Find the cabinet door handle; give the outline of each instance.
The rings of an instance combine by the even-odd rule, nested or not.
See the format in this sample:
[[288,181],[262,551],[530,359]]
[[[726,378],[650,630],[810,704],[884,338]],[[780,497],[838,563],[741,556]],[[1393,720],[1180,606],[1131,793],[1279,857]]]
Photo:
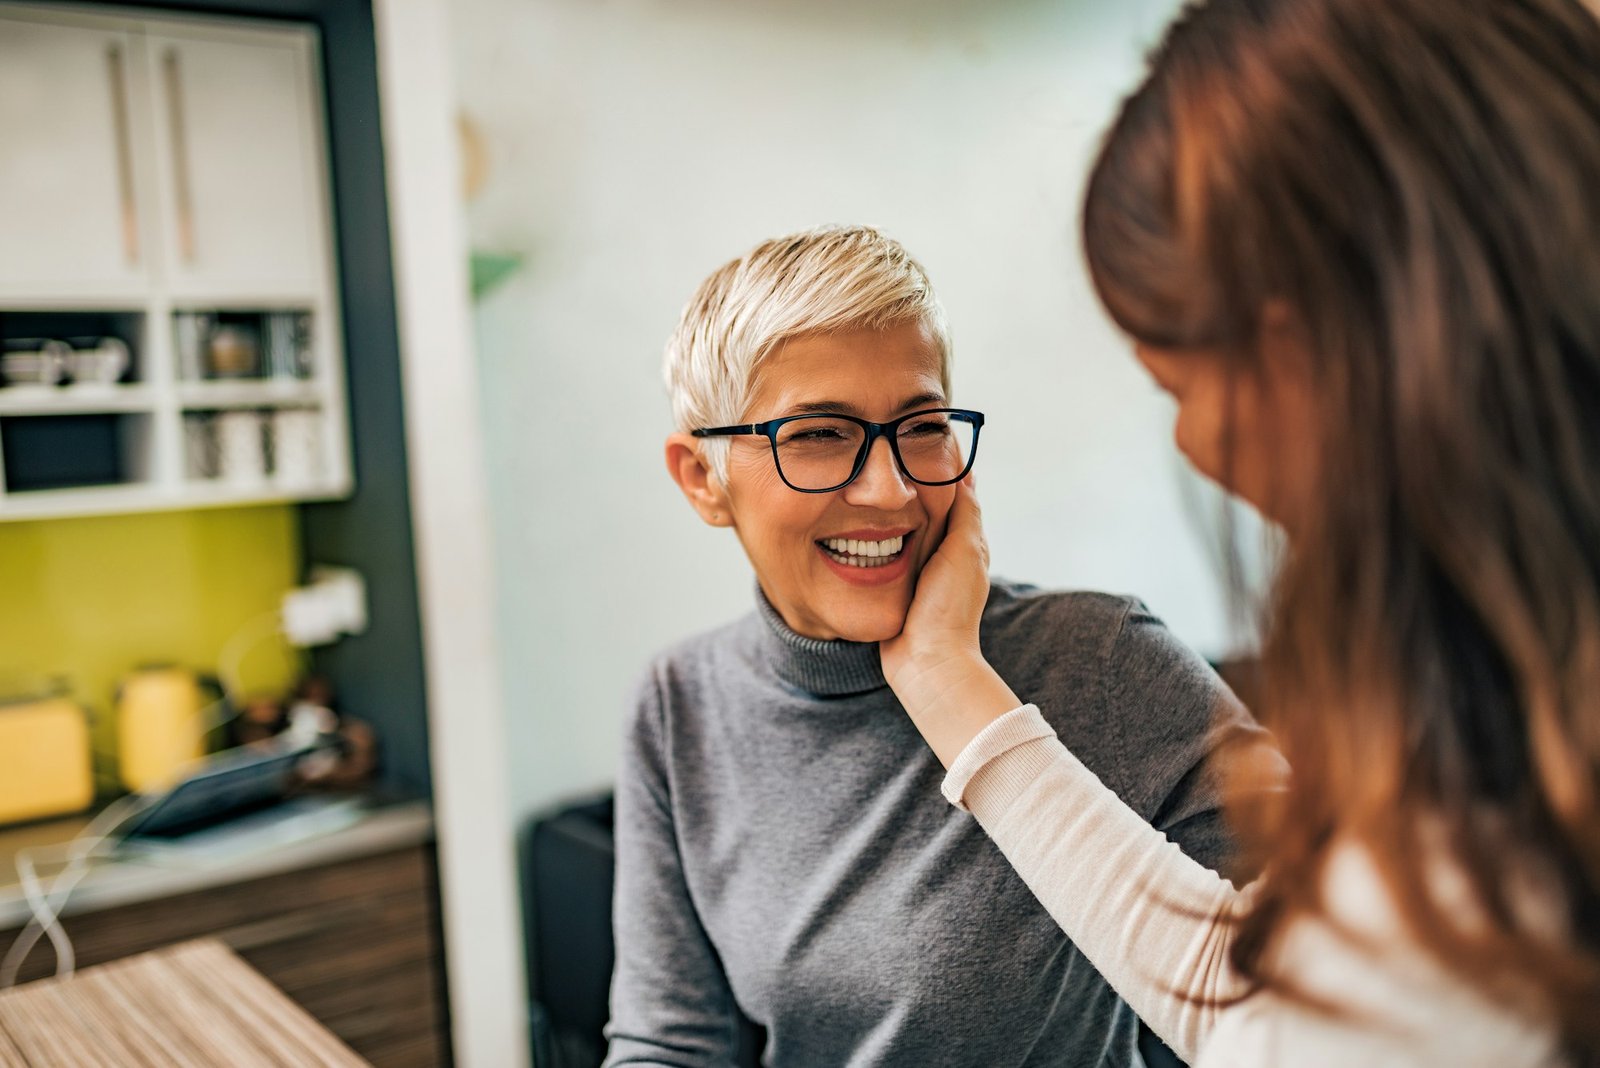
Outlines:
[[125,256],[130,265],[137,264],[139,259],[139,241],[138,214],[134,186],[129,116],[123,52],[121,45],[113,44],[108,47],[106,56],[112,105],[114,134],[121,208],[121,222]]
[[167,91],[177,207],[177,232],[180,254],[185,263],[193,263],[195,258],[194,223],[190,171],[179,55],[175,48],[170,48],[165,52],[163,64]]

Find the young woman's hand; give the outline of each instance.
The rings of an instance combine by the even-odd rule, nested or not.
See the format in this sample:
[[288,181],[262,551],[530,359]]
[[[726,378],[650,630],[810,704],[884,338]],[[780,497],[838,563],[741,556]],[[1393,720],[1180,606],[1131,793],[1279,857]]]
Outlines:
[[989,592],[989,554],[976,498],[969,478],[958,485],[943,541],[922,570],[902,633],[879,645],[884,675],[919,730],[947,768],[970,740],[997,717],[1021,704],[984,658],[979,645],[979,625]]
[[879,646],[886,678],[898,689],[897,678],[908,680],[949,659],[979,656],[979,622],[989,591],[989,553],[981,522],[981,511],[969,480],[958,483],[943,539],[921,572],[902,632]]

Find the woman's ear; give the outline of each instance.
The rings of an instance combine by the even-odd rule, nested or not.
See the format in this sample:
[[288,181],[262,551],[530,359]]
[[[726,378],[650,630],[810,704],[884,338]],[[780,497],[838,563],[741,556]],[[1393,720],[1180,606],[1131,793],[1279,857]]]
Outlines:
[[675,432],[666,439],[665,458],[668,471],[691,505],[707,524],[716,527],[729,527],[733,525],[732,513],[725,488],[712,471],[701,452],[698,439],[684,432]]

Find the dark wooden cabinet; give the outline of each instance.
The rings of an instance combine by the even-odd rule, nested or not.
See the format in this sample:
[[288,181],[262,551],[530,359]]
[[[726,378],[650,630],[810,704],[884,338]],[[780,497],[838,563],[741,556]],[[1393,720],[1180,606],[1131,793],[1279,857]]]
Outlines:
[[[449,1063],[435,861],[433,846],[426,843],[145,902],[69,916],[66,921],[81,968],[201,936],[219,937],[377,1068],[435,1068]],[[54,971],[50,954],[36,950],[22,979],[39,978]],[[0,932],[0,945],[9,945],[16,931]]]

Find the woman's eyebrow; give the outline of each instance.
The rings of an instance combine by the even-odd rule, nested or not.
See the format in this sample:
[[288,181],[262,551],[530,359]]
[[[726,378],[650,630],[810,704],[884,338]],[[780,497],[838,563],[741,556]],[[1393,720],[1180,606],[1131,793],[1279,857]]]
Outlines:
[[908,399],[901,404],[897,411],[905,412],[915,408],[927,406],[943,406],[946,402],[944,394],[935,392],[924,392]]
[[854,405],[847,402],[835,401],[800,402],[789,407],[786,414],[792,415],[809,414],[843,414],[859,416],[860,410]]
[[[860,408],[853,403],[841,401],[816,401],[799,403],[790,406],[786,414],[791,415],[814,414],[842,414],[862,417]],[[933,392],[926,392],[914,396],[902,402],[895,411],[902,412],[926,405],[943,405],[945,400],[942,394]]]

